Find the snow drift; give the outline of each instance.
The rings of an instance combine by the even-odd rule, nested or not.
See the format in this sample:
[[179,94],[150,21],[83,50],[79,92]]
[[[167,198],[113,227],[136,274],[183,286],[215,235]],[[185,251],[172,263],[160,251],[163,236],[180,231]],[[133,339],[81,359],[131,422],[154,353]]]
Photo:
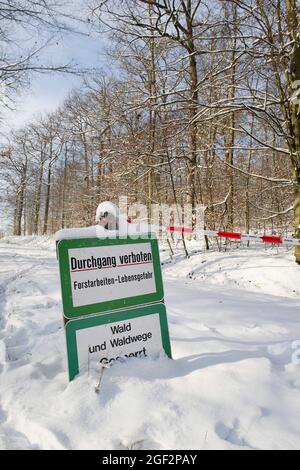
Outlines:
[[300,393],[299,365],[294,361],[296,340],[300,340],[299,307],[299,268],[293,264],[292,255],[286,252],[241,250],[230,253],[196,253],[187,261],[179,253],[172,262],[166,253],[162,253],[168,315],[174,360],[133,359],[123,364],[117,364],[104,372],[99,393],[94,392],[99,380],[99,370],[94,369],[69,384],[67,380],[66,347],[61,315],[60,288],[54,241],[41,238],[21,239],[12,238],[0,241],[0,449],[298,449],[300,440]]

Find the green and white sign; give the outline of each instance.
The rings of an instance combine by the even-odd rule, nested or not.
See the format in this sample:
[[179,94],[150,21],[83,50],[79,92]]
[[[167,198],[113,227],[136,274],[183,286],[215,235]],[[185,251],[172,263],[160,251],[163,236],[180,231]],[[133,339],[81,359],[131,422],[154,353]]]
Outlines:
[[138,308],[115,312],[111,312],[107,315],[93,316],[70,321],[66,324],[66,333],[68,356],[69,376],[71,381],[80,372],[95,364],[111,365],[117,361],[123,361],[130,358],[135,358],[155,357],[164,351],[171,359],[171,351],[165,305],[161,303]]
[[92,238],[90,239],[81,239],[63,240],[59,242],[58,249],[64,316],[69,319],[95,314],[100,314],[110,311],[162,301],[164,296],[158,244],[157,239],[136,239],[126,238],[108,239]]

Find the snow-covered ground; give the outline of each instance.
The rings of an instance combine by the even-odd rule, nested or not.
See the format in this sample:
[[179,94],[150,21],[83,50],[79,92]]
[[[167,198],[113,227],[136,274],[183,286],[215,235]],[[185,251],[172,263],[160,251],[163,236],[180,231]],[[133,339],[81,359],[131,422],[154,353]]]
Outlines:
[[292,254],[263,249],[234,251],[230,253],[199,253],[186,260],[179,254],[171,263],[166,252],[162,254],[167,307],[174,360],[134,359],[105,371],[100,392],[96,395],[95,387],[99,378],[96,371],[68,383],[64,331],[62,326],[58,272],[53,240],[30,237],[0,240],[0,449],[262,449],[300,449],[300,366],[293,361],[293,342],[300,340],[300,268],[294,264]]

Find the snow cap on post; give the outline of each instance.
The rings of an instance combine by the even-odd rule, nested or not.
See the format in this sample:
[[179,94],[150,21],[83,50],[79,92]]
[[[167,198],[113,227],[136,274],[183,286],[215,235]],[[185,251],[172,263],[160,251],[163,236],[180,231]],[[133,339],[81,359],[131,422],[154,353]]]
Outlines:
[[119,221],[120,213],[119,209],[116,205],[108,201],[106,201],[100,204],[99,203],[96,213],[96,223],[99,224],[108,230],[119,230]]
[[114,203],[107,201],[104,202],[99,204],[96,213],[96,222],[99,222],[101,216],[106,212],[111,213],[117,217],[118,217],[120,212],[118,207]]

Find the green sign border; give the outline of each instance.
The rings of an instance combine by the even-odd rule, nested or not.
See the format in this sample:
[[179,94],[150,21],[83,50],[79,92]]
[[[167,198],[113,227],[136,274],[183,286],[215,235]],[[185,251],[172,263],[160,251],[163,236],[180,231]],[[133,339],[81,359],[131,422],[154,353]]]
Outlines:
[[[58,252],[62,294],[62,299],[64,315],[67,319],[73,319],[87,315],[98,314],[104,314],[109,311],[117,310],[162,301],[164,298],[164,292],[161,269],[159,249],[157,239],[152,237],[135,239],[126,237],[110,238],[93,238],[77,239],[61,240],[58,244]],[[71,284],[71,278],[68,251],[71,249],[82,248],[112,246],[117,245],[138,244],[147,243],[148,241],[151,245],[156,287],[156,292],[154,293],[119,299],[78,307],[74,307],[73,302]]]
[[164,303],[157,303],[149,306],[136,308],[127,310],[123,310],[116,312],[110,312],[109,314],[105,315],[92,316],[70,321],[66,324],[65,328],[67,347],[69,377],[71,382],[79,372],[78,356],[76,335],[76,331],[97,326],[123,321],[153,314],[159,314],[161,331],[162,342],[163,348],[168,357],[172,358],[166,310]]

